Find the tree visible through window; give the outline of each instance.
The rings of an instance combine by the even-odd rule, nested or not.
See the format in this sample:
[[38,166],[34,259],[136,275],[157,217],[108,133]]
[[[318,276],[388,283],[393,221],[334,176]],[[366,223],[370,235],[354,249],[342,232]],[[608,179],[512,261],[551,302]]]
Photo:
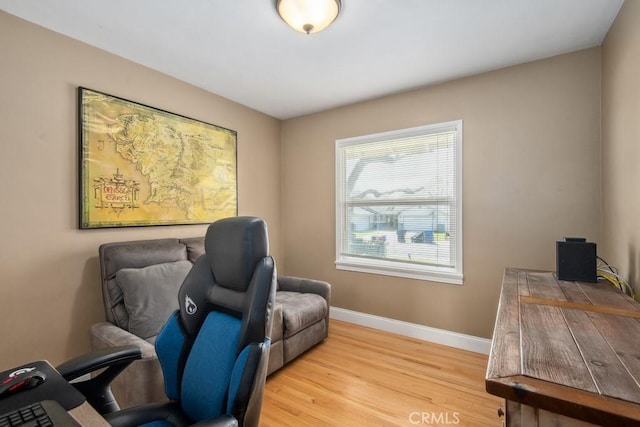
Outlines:
[[462,121],[451,122],[336,141],[337,215],[336,268],[457,283],[462,283],[461,183]]

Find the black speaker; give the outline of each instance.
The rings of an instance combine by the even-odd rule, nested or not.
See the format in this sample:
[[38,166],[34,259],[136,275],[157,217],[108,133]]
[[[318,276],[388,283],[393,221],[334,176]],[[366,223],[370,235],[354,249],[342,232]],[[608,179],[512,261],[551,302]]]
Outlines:
[[585,238],[565,238],[565,241],[556,241],[557,263],[557,275],[559,280],[593,282],[597,282],[596,260],[597,256],[596,249],[596,244],[592,242],[587,242]]

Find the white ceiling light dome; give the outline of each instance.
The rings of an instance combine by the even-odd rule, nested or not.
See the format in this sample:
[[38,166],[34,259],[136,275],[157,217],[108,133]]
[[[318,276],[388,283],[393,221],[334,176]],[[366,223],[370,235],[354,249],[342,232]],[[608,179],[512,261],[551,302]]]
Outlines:
[[287,24],[297,31],[308,34],[320,32],[328,27],[337,17],[341,9],[342,5],[340,0],[277,0],[276,7],[278,13]]

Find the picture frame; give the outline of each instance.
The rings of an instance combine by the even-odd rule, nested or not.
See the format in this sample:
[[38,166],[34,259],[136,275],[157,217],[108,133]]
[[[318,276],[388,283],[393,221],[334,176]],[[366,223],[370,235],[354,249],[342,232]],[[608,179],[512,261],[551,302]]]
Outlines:
[[140,226],[204,224],[222,218],[237,215],[237,132],[218,126],[83,87],[78,88],[80,150],[79,183],[80,202],[79,227],[83,229]]

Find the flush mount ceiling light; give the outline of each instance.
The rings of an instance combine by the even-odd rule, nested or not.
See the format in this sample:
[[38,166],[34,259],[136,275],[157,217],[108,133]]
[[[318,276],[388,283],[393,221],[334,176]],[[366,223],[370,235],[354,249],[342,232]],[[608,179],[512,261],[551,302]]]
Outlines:
[[277,0],[276,7],[279,15],[287,24],[297,31],[302,32],[307,34],[320,32],[329,26],[335,20],[339,13],[341,8],[341,0]]

